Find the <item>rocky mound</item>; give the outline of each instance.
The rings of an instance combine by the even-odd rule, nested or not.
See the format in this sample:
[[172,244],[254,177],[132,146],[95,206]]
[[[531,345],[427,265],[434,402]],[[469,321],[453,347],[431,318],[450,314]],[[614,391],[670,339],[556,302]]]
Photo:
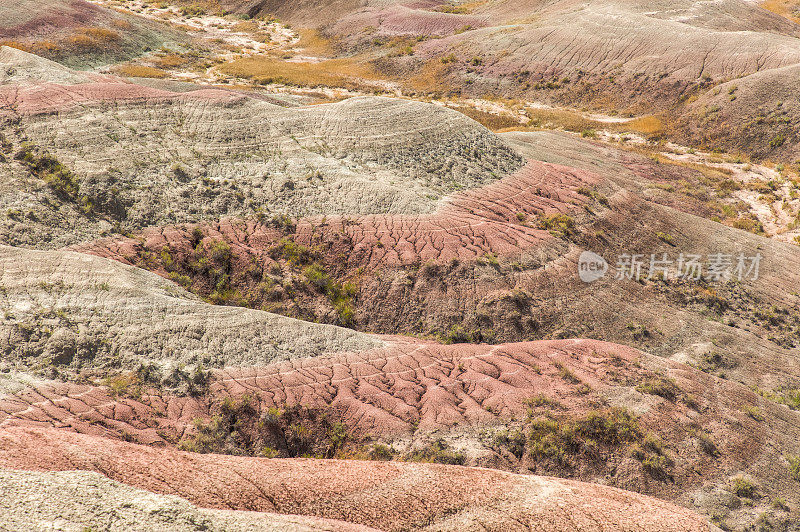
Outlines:
[[109,260],[71,252],[40,252],[2,246],[0,250],[3,320],[0,326],[4,367],[26,368],[51,366],[58,374],[59,368],[75,373],[83,369],[108,371],[113,368],[136,368],[138,364],[151,362],[213,365],[260,365],[276,359],[371,347],[382,344],[376,338],[336,327],[311,324],[252,310],[209,306],[172,283],[153,274]]
[[[452,260],[474,260],[489,254],[507,256],[522,253],[553,237],[546,230],[522,222],[529,217],[574,213],[591,201],[578,190],[599,182],[599,176],[588,172],[577,172],[567,167],[530,161],[525,167],[505,178],[479,188],[451,194],[434,213],[419,215],[406,214],[317,216],[302,219],[292,226],[291,240],[310,249],[317,246],[319,237],[327,238],[337,234],[350,248],[343,258],[348,268],[367,267],[371,269],[427,262],[446,263]],[[178,261],[192,254],[197,245],[198,231],[207,237],[226,241],[239,260],[256,261],[268,270],[276,260],[274,247],[287,237],[286,227],[277,227],[273,221],[252,219],[243,222],[229,219],[213,226],[199,225],[144,230],[140,238],[110,238],[75,246],[73,249],[126,261],[143,253],[168,248]],[[170,271],[160,270],[167,277]]]
[[0,99],[9,103],[3,116],[16,125],[4,135],[1,167],[4,217],[2,235],[8,244],[51,247],[94,238],[112,230],[134,230],[149,226],[233,216],[423,213],[435,210],[440,199],[454,191],[484,185],[520,168],[524,160],[482,126],[455,111],[417,102],[370,97],[354,98],[340,103],[291,109],[226,91],[203,90],[179,94],[125,83],[91,83],[69,86],[45,85],[32,89],[5,84]]
[[723,147],[745,153],[751,153],[760,158],[789,161],[796,161],[800,155],[800,139],[796,134],[800,120],[800,108],[797,103],[800,96],[800,86],[797,82],[800,64],[761,71],[748,76],[721,84],[705,93],[690,106],[683,118],[683,123],[691,142],[713,149]]
[[240,531],[263,530],[294,532],[335,531],[367,532],[374,529],[343,522],[300,516],[198,508],[177,496],[159,495],[112,481],[98,473],[73,471],[43,472],[0,470],[2,500],[0,526],[7,529],[46,530],[56,526],[59,530],[114,529],[118,530],[155,529],[166,531],[213,530]]
[[83,0],[19,0],[12,5],[7,3],[0,7],[0,44],[6,44],[59,61],[71,67],[90,68],[126,60],[158,48],[167,43],[186,42],[186,38],[178,32],[163,24],[104,8]]
[[[19,428],[48,427],[146,444],[252,456],[300,456],[304,454],[487,466],[515,472],[553,475],[603,483],[668,500],[718,518],[721,523],[741,527],[761,517],[775,523],[792,523],[793,516],[771,502],[780,499],[791,508],[800,502],[793,468],[798,456],[798,413],[758,395],[745,386],[618,345],[580,339],[493,346],[453,345],[399,342],[387,348],[295,360],[266,366],[222,369],[181,397],[169,391],[147,371],[105,380],[111,389],[95,385],[23,380],[10,373],[4,380],[17,390],[0,398],[0,424],[7,439]],[[211,492],[198,485],[191,496],[183,491],[166,491],[205,506],[307,514],[301,507],[240,506],[230,501],[242,495],[237,488]],[[77,442],[69,453],[53,450],[58,469],[86,468],[88,464],[106,463],[104,458],[90,458]],[[49,455],[44,451],[31,456],[0,440],[0,464],[25,468]],[[111,478],[153,490],[161,481],[146,476],[117,476],[104,466]],[[313,415],[288,421],[281,430],[277,418],[300,405]],[[330,427],[319,429],[319,419],[331,419]],[[350,521],[341,514],[312,514]],[[383,529],[384,523],[356,521]],[[46,436],[68,440],[72,435]]]
[[89,82],[93,80],[101,79],[101,77],[76,71],[54,62],[24,51],[3,45],[0,49],[0,64],[4,65],[0,74],[0,85],[16,85],[38,83],[76,84]]
[[[658,500],[612,488],[559,479],[517,475],[487,470],[425,464],[373,463],[356,461],[270,460],[183,453],[58,432],[27,429],[4,431],[0,436],[0,461],[7,466],[39,470],[100,470],[111,479],[157,493],[180,496],[202,507],[289,513],[341,520],[385,530],[446,530],[501,529],[520,526],[551,530],[585,529],[602,531],[651,530],[709,531],[708,523],[692,512]],[[165,508],[148,519],[158,523],[171,518],[206,517],[213,525],[244,522],[252,526],[258,523],[253,516],[242,517],[196,510],[178,499],[158,497],[118,485],[93,475],[74,473],[42,474],[3,472],[1,478],[10,481],[1,487],[3,498],[12,511],[4,520],[20,519],[16,513],[45,500],[42,511],[59,507],[81,517],[81,502],[86,501],[82,486],[103,497],[92,501],[94,519],[99,519],[97,508],[118,507],[122,495],[131,505],[122,516],[135,518],[141,506]],[[62,486],[66,488],[71,480],[82,480],[67,503],[57,504],[41,496]],[[265,523],[291,524],[293,517],[269,517]],[[35,441],[39,451],[34,455],[27,451]],[[30,493],[44,487],[44,493]]]

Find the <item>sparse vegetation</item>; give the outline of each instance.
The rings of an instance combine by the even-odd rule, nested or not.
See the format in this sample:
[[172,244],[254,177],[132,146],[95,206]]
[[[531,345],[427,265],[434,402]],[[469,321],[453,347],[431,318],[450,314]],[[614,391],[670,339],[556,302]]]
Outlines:
[[290,62],[268,57],[245,57],[221,66],[219,70],[223,73],[228,75],[251,80],[261,85],[278,84],[307,87],[338,87],[358,89],[362,87],[363,79],[372,79],[374,75],[371,70],[362,64],[349,59],[333,59],[315,63]]
[[616,408],[602,411],[592,411],[583,416],[577,417],[566,416],[538,418],[532,419],[528,427],[527,453],[537,461],[549,461],[559,467],[574,467],[581,458],[599,462],[606,453],[627,452],[642,462],[643,468],[656,476],[667,476],[667,471],[672,462],[666,455],[662,444],[642,430],[633,414],[626,410]]
[[743,497],[750,499],[754,498],[757,494],[758,488],[753,481],[742,475],[737,475],[730,480],[730,489],[736,496]]
[[555,362],[554,365],[558,370],[559,376],[565,381],[574,384],[579,384],[581,381],[576,375],[565,366],[559,362]]
[[335,412],[308,408],[298,405],[263,410],[249,395],[237,399],[225,398],[214,407],[215,414],[208,421],[196,420],[194,433],[181,440],[179,447],[183,450],[201,453],[220,453],[249,456],[286,457],[307,457],[330,458],[341,456],[351,437],[344,425],[335,419]]
[[465,456],[461,453],[453,450],[442,439],[437,439],[427,444],[421,448],[415,449],[403,457],[405,461],[436,463],[454,465],[463,465],[465,462]]
[[562,238],[567,238],[576,234],[575,226],[575,222],[573,218],[565,214],[560,213],[551,215],[543,216],[539,219],[539,227],[549,231],[555,236]]
[[800,481],[800,456],[791,455],[793,456],[787,456],[787,460],[789,465],[789,472],[791,476],[794,480]]
[[675,400],[680,391],[680,390],[674,380],[665,378],[658,376],[646,380],[637,385],[636,390],[642,393],[653,395],[657,395],[671,401]]
[[764,421],[764,416],[760,408],[750,405],[746,405],[742,407],[742,411],[754,420],[760,422]]
[[75,175],[52,155],[29,144],[24,144],[14,157],[18,160],[23,163],[28,167],[32,174],[38,177],[48,184],[52,190],[63,197],[76,198],[79,192],[79,184]]
[[132,64],[126,64],[115,68],[115,70],[119,75],[127,77],[153,78],[160,79],[165,78],[169,75],[164,71],[157,68],[144,65]]
[[656,235],[658,239],[674,247],[676,245],[675,242],[674,238],[670,235],[666,233],[661,232],[657,232]]

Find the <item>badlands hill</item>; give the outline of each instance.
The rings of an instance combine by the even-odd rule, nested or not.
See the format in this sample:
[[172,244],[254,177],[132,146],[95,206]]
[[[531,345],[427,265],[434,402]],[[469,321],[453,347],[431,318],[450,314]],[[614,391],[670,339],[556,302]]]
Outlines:
[[[789,103],[798,99],[798,85],[790,73],[800,61],[800,31],[795,23],[752,2],[741,0],[714,2],[598,1],[512,2],[494,0],[475,2],[431,2],[338,2],[331,6],[317,2],[227,2],[228,8],[274,14],[296,25],[315,27],[335,39],[344,55],[370,62],[380,71],[418,80],[416,90],[450,92],[479,97],[490,95],[639,115],[657,112],[665,119],[667,134],[711,148],[733,150],[763,158],[791,160],[798,158],[797,118]],[[737,128],[747,128],[744,136]]]
[[[568,484],[571,497],[548,510],[535,502],[539,488],[557,494],[566,484],[520,473],[571,477],[655,496],[735,527],[762,521],[791,524],[795,505],[796,413],[779,403],[796,378],[792,329],[777,339],[771,321],[757,317],[753,297],[788,307],[792,276],[777,265],[796,256],[796,248],[701,218],[703,206],[665,188],[653,198],[643,159],[559,135],[520,133],[498,136],[459,113],[429,104],[380,98],[358,98],[330,104],[286,108],[227,89],[181,93],[138,87],[112,76],[82,75],[19,51],[2,50],[16,70],[5,82],[5,245],[0,252],[3,291],[1,427],[8,438],[1,446],[10,484],[25,493],[9,513],[19,520],[38,503],[27,486],[55,489],[64,477],[19,472],[81,469],[101,472],[123,486],[90,476],[74,476],[105,494],[104,507],[113,508],[125,497],[147,497],[181,519],[248,521],[253,515],[206,514],[204,508],[295,514],[385,529],[403,528],[462,529],[480,523],[543,522],[556,531],[584,515],[554,509],[589,504],[609,512],[597,529],[635,529],[666,512],[658,527],[708,528],[696,514],[637,495],[589,484]],[[664,252],[677,243],[702,250],[763,250],[762,277],[720,290],[716,300],[703,299],[709,285],[603,280],[591,291],[576,280],[577,254],[586,247],[609,254],[623,247]],[[173,467],[162,480],[129,472],[137,461],[152,465],[153,447],[239,455],[245,467],[285,467],[261,456],[379,458],[393,463],[304,461],[309,480],[287,470],[299,491],[235,481],[221,502],[219,492],[182,475],[200,466]],[[456,471],[517,486],[419,504],[415,490],[435,495],[438,480],[453,487]],[[378,478],[404,470],[425,480],[389,482],[355,499],[334,487],[335,496],[319,492],[318,478]],[[365,333],[259,311],[281,301],[283,313],[382,332],[438,331],[446,343]],[[462,343],[590,335],[641,346],[673,360],[590,339],[471,345]],[[397,460],[485,466],[515,473],[500,477],[488,470],[393,465]],[[369,510],[389,495],[409,521]],[[87,515],[86,505],[79,499],[46,512]],[[609,501],[641,501],[642,514],[619,512]],[[655,181],[694,178],[691,170],[665,169]],[[20,451],[36,440],[41,451],[35,463]],[[126,440],[125,447],[94,456],[112,440]],[[125,485],[187,500],[163,499],[133,491]],[[76,450],[76,459],[64,463],[60,444]],[[205,460],[180,453],[166,460]],[[792,320],[792,313],[775,310],[776,319]],[[761,386],[769,400],[745,386]],[[327,468],[351,468],[344,477]]]
[[[489,183],[520,167],[524,159],[483,128],[456,111],[413,102],[380,98],[356,98],[329,105],[287,108],[225,90],[201,90],[182,94],[146,88],[113,78],[82,83],[83,79],[63,80],[63,67],[5,47],[2,52],[10,64],[23,64],[39,73],[41,83],[20,83],[12,76],[0,89],[0,101],[7,102],[1,112],[16,127],[4,131],[4,148],[8,156],[3,167],[9,192],[1,197],[5,211],[33,208],[37,214],[6,223],[2,231],[9,244],[62,246],[102,235],[103,221],[77,222],[87,213],[97,213],[120,230],[132,231],[156,225],[233,216],[293,216],[431,212],[442,197],[457,188]],[[35,190],[42,173],[62,172],[59,186]],[[54,213],[46,204],[68,203]],[[77,189],[69,180],[73,177],[82,181]]]
[[11,45],[64,63],[72,67],[85,68],[117,62],[137,56],[170,43],[174,45],[187,40],[180,33],[163,24],[156,23],[124,13],[112,11],[83,0],[19,0],[14,2],[4,2],[0,9],[0,44]]
[[[551,3],[333,2],[320,21],[320,2],[227,2],[169,7],[101,1],[22,5],[23,9],[0,19],[12,45],[0,48],[0,512],[0,528],[125,528],[252,530],[636,530],[795,529],[800,521],[800,392],[798,279],[794,187],[781,170],[732,162],[695,162],[693,150],[656,151],[592,130],[578,135],[516,127],[498,134],[444,103],[403,98],[399,80],[432,74],[439,90],[470,96],[498,95],[658,116],[676,126],[667,133],[766,157],[793,154],[793,80],[798,53],[796,24],[748,2],[560,2]],[[268,49],[228,50],[227,63],[264,60],[259,54],[287,54],[283,64],[370,66],[385,75],[379,96],[316,85],[281,94],[229,76],[194,85],[166,73],[147,80],[118,77],[110,69],[75,70],[139,56],[163,62],[175,52],[169,40],[200,33],[156,22],[161,18],[210,27],[219,47],[231,46],[223,10],[247,14]],[[626,254],[675,258],[681,253],[758,258],[758,269],[738,276],[679,279],[675,260],[661,275],[633,278],[618,259]],[[48,28],[96,37],[118,33],[100,52],[66,48],[46,53],[38,34]],[[327,57],[310,57],[309,35],[264,19],[266,13],[323,32]],[[577,274],[584,250],[606,257],[606,276],[587,284]],[[784,102],[770,119],[749,121],[774,99]],[[217,75],[205,63],[193,76]]]
[[[790,103],[798,99],[798,87],[791,74],[800,61],[800,30],[777,2],[763,3],[776,13],[747,0],[728,0],[713,3],[684,0],[670,2],[560,1],[546,3],[491,0],[477,2],[321,1],[285,2],[281,0],[174,1],[178,6],[130,0],[103,0],[72,2],[50,0],[45,3],[28,1],[1,12],[0,42],[82,68],[113,64],[144,56],[146,67],[122,68],[133,76],[163,77],[164,73],[152,66],[192,65],[192,72],[179,77],[195,79],[215,70],[262,82],[281,80],[317,86],[328,83],[367,87],[371,90],[401,90],[409,94],[500,98],[517,102],[532,101],[553,106],[568,106],[628,117],[656,115],[656,124],[645,128],[648,132],[708,149],[734,151],[754,158],[790,162],[798,158],[797,114]],[[275,19],[298,29],[299,43],[287,28],[252,22]],[[327,44],[305,39],[311,29],[331,41]],[[229,12],[249,21],[234,23],[219,17]],[[197,40],[204,31],[210,38]]]

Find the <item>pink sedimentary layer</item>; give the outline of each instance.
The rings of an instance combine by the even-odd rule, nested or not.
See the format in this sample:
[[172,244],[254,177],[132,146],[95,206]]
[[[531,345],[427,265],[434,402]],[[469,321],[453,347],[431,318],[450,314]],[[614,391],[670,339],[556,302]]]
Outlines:
[[[283,362],[261,367],[216,369],[210,388],[211,396],[217,398],[250,396],[265,407],[301,404],[311,407],[334,407],[353,429],[365,434],[388,435],[409,432],[414,425],[423,430],[478,423],[526,413],[525,400],[539,393],[562,397],[568,407],[574,386],[561,377],[562,368],[566,368],[594,390],[607,386],[609,371],[627,373],[641,354],[634,349],[593,340],[542,341],[491,346],[466,344],[445,345],[397,340],[391,347],[356,353],[345,353]],[[106,387],[63,383],[40,385],[0,399],[0,429],[15,426],[57,427],[88,434],[117,437],[126,434],[143,443],[163,443],[162,430],[180,438],[194,419],[209,417],[209,406],[203,399],[162,395],[152,389],[137,398],[112,397]]]
[[[314,217],[299,221],[294,239],[300,244],[310,244],[314,236],[342,235],[351,242],[346,250],[348,266],[389,266],[431,261],[444,263],[452,259],[469,260],[491,253],[501,256],[509,256],[534,247],[551,237],[550,233],[535,226],[535,217],[539,215],[568,214],[589,203],[589,198],[577,192],[580,187],[598,183],[599,177],[591,173],[562,166],[530,160],[526,166],[512,175],[483,187],[455,194],[436,213],[417,215],[372,215],[341,217]],[[253,220],[224,220],[216,224],[204,224],[204,235],[226,240],[240,255],[262,255],[283,236],[280,231]],[[189,251],[192,231],[187,227],[145,229],[142,233],[145,248],[158,251],[165,245],[174,250]],[[136,256],[141,244],[139,240],[127,238],[112,238],[72,247],[76,250],[129,262],[126,257]]]
[[83,104],[102,102],[109,102],[123,103],[177,101],[193,99],[200,99],[217,101],[242,98],[229,91],[213,89],[203,89],[186,93],[177,93],[120,81],[112,77],[103,77],[102,81],[70,85],[64,85],[48,83],[31,86],[0,86],[0,103],[5,109],[0,108],[0,113],[9,111],[9,106],[13,106],[15,111],[22,114],[34,114],[58,112],[71,110]]
[[411,463],[300,459],[267,459],[186,453],[170,449],[161,449],[50,429],[17,428],[0,431],[0,466],[27,470],[95,470],[117,481],[162,494],[179,495],[201,507],[306,515],[372,526],[382,530],[405,530],[432,525],[437,530],[461,530],[479,522],[489,529],[506,530],[520,527],[546,531],[565,530],[622,531],[708,531],[708,525],[694,512],[657,499],[609,487],[567,480],[517,475],[486,469]]

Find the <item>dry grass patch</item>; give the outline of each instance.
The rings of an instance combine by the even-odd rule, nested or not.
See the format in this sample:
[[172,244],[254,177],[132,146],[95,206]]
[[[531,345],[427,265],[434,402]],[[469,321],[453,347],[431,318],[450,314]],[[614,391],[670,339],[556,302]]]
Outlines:
[[38,55],[50,55],[58,53],[62,50],[62,46],[54,41],[47,40],[31,42],[9,41],[0,41],[0,46],[6,46]]
[[469,107],[455,107],[454,110],[458,111],[481,124],[492,131],[506,130],[512,128],[516,128],[521,125],[519,121],[510,116],[503,114],[495,114]]
[[76,29],[71,36],[66,38],[66,43],[83,51],[100,52],[105,51],[108,46],[118,44],[121,40],[121,35],[117,32],[113,30],[105,28],[87,27]]
[[130,64],[126,65],[121,65],[115,69],[116,73],[122,76],[127,77],[154,78],[159,79],[167,77],[167,73],[157,68],[141,65]]
[[312,87],[322,86],[352,88],[359,86],[358,79],[375,79],[375,74],[370,68],[351,59],[335,59],[323,61],[317,63],[289,62],[274,58],[266,57],[249,57],[237,60],[219,67],[219,71],[227,75],[252,80],[260,84],[279,83],[289,85]]
[[472,14],[476,9],[481,7],[488,3],[488,0],[478,0],[457,5],[451,4],[444,4],[436,7],[433,11],[452,14]]
[[649,137],[657,137],[662,135],[665,130],[665,124],[659,117],[651,115],[637,118],[625,124],[625,128]]
[[406,79],[401,79],[397,80],[404,84],[407,88],[417,92],[430,94],[448,91],[452,89],[445,79],[450,70],[448,64],[444,63],[439,59],[431,59],[423,64],[414,75]]
[[163,55],[155,59],[153,62],[158,68],[167,69],[173,69],[181,67],[185,65],[192,60],[184,55],[174,54],[169,54]]
[[30,43],[23,42],[10,40],[4,40],[0,42],[0,47],[5,46],[27,52],[34,53],[34,45]]
[[323,36],[319,31],[312,29],[299,29],[300,40],[297,47],[302,48],[306,54],[314,56],[329,57],[334,55],[335,51],[331,40]]
[[598,121],[583,116],[580,112],[560,109],[542,109],[530,108],[526,111],[530,117],[529,126],[537,128],[550,129],[562,129],[574,132],[580,132],[590,130],[597,130],[604,129],[604,124]]
[[120,19],[116,19],[111,22],[112,26],[121,30],[129,30],[132,28],[132,24],[126,20]]
[[800,4],[795,0],[767,0],[760,3],[761,7],[772,12],[790,20],[796,23],[800,23]]

